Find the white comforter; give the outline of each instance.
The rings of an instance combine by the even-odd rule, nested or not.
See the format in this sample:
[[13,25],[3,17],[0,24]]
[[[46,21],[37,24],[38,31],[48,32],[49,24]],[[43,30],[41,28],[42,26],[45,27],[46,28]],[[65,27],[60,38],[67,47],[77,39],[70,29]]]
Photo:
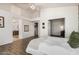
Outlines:
[[68,45],[67,40],[69,39],[65,38],[51,37],[41,37],[43,38],[38,38],[31,41],[28,46],[26,50],[26,52],[30,53],[34,55],[66,55],[79,54],[79,48],[75,49],[73,49]]

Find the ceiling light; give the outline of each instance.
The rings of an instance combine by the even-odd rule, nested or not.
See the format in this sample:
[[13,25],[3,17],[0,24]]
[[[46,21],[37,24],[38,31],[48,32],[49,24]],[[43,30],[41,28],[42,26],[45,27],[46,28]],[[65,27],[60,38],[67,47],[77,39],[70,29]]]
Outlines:
[[33,5],[31,5],[30,8],[34,10],[36,7]]

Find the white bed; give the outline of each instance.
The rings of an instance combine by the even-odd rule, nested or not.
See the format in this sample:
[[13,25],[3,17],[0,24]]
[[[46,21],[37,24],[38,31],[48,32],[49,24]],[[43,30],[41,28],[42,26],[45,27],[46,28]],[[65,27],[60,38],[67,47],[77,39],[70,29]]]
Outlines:
[[78,55],[79,53],[79,48],[75,49],[71,48],[67,42],[68,39],[66,38],[52,37],[42,37],[40,38],[34,39],[29,43],[27,48],[26,51],[26,52],[30,53],[34,55]]

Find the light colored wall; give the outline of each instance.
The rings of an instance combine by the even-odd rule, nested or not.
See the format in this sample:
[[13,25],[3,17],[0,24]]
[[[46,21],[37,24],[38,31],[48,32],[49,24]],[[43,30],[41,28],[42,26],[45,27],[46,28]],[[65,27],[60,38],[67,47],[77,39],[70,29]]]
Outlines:
[[19,30],[19,19],[13,19],[12,22],[12,26],[13,32],[15,30]]
[[[20,29],[20,39],[23,38],[21,39],[29,37],[34,36],[34,23],[26,20],[20,20],[19,24],[20,23],[19,31]],[[29,25],[29,32],[24,32],[24,25]]]
[[46,25],[44,26],[47,28],[43,29],[42,28],[41,29],[42,25],[40,25],[40,36],[43,36],[48,35],[48,20],[52,19],[61,18],[65,18],[65,33],[66,31],[65,36],[68,37],[69,37],[71,32],[74,31],[72,30],[78,31],[78,6],[70,6],[66,7],[62,7],[54,8],[50,8],[42,9],[40,15],[41,24],[43,22],[45,22]]
[[12,5],[10,11],[12,13],[16,15],[21,15],[22,11],[21,8],[20,8],[16,6]]
[[[33,34],[33,23],[32,23],[25,21],[23,17],[25,16],[26,19],[27,17],[28,19],[25,20],[28,20],[30,17],[30,14],[29,13],[26,13],[23,15],[22,14],[22,9],[12,4],[0,4],[0,16],[6,17],[5,18],[5,28],[0,28],[0,45],[2,45],[15,41],[13,40],[12,31],[16,29],[16,26],[14,29],[13,24],[13,22],[11,21],[16,20],[21,20],[19,21],[18,21],[20,26],[19,25],[20,31],[20,33],[19,37],[22,38],[26,38],[30,36],[33,36],[34,32]],[[23,28],[23,24],[29,24],[30,26],[30,31],[25,33],[26,32],[22,32],[24,31]],[[29,18],[27,16],[26,18],[25,14],[27,14],[28,15],[29,14]],[[15,22],[16,24],[18,23],[16,22]],[[23,20],[24,20],[24,21],[23,22]],[[14,26],[15,26],[15,25],[14,24]]]
[[23,30],[23,38],[25,38],[29,37],[34,36],[34,23],[29,21],[25,21],[27,20],[23,21],[23,28],[25,24],[26,25],[29,25],[29,32],[24,32],[24,27]]
[[[39,37],[46,36],[48,36],[48,20],[47,20],[43,18],[44,19],[40,19],[39,24]],[[43,30],[42,26],[42,23],[45,23],[45,28]]]
[[21,16],[23,16],[27,18],[31,18],[32,17],[32,13],[29,13],[32,11],[21,9]]
[[1,45],[12,42],[13,41],[12,34],[12,25],[11,18],[11,14],[8,13],[8,12],[1,10],[0,11],[0,16],[3,16],[4,18],[4,25],[5,27],[4,28],[0,28],[0,45]]
[[19,38],[22,39],[23,37],[23,26],[22,28],[23,24],[23,23],[22,19],[19,19]]
[[40,11],[36,11],[27,9],[28,10],[22,9],[21,10],[21,16],[23,16],[29,18],[30,18],[30,20],[33,18],[39,17],[39,15]]
[[51,32],[51,28],[50,25],[51,27],[51,22],[49,20],[48,23],[48,34],[50,37]]

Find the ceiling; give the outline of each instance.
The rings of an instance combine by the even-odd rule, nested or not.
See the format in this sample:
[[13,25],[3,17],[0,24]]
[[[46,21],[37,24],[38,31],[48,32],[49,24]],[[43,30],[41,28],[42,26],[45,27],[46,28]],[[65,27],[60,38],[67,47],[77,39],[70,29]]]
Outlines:
[[36,5],[37,5],[44,8],[52,8],[57,7],[70,6],[79,5],[78,3],[36,3]]
[[79,5],[79,3],[18,3],[14,4],[24,9],[30,9],[29,6],[33,5],[37,8],[52,8],[59,7],[70,6]]
[[[32,17],[31,18],[39,16],[40,12],[39,14],[40,10],[40,9],[45,8],[53,8],[58,7],[71,6],[79,5],[78,3],[17,3],[13,4],[23,9],[28,10],[28,12],[29,12],[34,16]],[[30,8],[30,6],[31,6],[34,5],[35,7],[35,9]]]

